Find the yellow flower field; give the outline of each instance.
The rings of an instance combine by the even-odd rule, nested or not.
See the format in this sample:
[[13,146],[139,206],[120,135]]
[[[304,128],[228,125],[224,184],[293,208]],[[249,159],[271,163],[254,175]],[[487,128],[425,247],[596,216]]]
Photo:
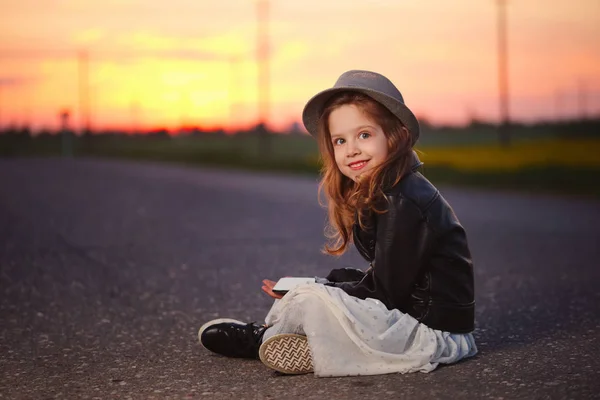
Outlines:
[[568,140],[553,139],[549,140],[523,141],[514,143],[508,148],[503,148],[498,145],[451,147],[428,147],[422,149],[416,148],[419,156],[426,166],[448,166],[456,169],[472,171],[481,170],[516,170],[526,167],[549,166],[557,166],[587,168],[600,168],[600,139],[586,139]]

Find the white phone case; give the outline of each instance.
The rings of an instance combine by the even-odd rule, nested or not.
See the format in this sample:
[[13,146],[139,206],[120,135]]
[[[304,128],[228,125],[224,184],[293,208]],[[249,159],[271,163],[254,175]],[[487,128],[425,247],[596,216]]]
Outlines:
[[301,277],[285,277],[280,279],[279,279],[273,289],[273,292],[283,293],[288,291],[301,284],[308,283],[315,283],[315,278]]

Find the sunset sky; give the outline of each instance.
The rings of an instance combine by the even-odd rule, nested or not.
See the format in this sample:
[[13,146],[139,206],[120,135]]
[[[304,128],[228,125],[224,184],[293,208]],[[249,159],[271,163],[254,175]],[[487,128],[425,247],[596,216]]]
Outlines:
[[[78,52],[85,51],[88,56],[91,127],[177,128],[182,125],[245,126],[257,122],[256,0],[18,0],[0,0],[0,126],[11,124],[56,128],[60,109],[72,109],[74,127],[80,127],[82,119],[79,107]],[[370,69],[385,74],[398,86],[411,110],[435,123],[461,124],[472,118],[498,119],[497,40],[497,0],[270,0],[271,90],[270,126],[280,130],[299,120],[303,105],[315,92],[331,86],[342,72],[351,69]],[[600,114],[600,2],[596,0],[508,0],[511,117],[524,121]]]

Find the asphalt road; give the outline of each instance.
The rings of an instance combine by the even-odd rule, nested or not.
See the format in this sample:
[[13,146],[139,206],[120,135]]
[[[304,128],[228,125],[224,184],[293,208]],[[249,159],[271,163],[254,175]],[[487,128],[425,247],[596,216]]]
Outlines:
[[476,282],[478,357],[428,373],[342,378],[276,375],[258,361],[229,359],[210,354],[197,344],[197,328],[206,320],[220,316],[262,321],[272,301],[260,291],[261,279],[289,275],[324,275],[335,266],[366,267],[355,251],[337,260],[319,253],[325,214],[316,201],[317,184],[313,178],[267,175],[116,161],[36,159],[0,161],[0,398],[14,399],[77,398],[108,398],[389,399],[487,398],[502,399],[583,399],[600,397],[600,202],[592,200],[461,189],[440,188],[466,227],[474,258]]

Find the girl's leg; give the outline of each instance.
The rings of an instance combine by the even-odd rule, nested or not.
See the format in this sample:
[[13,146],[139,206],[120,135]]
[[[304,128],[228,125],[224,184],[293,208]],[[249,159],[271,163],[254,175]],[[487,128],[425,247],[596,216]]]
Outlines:
[[281,313],[275,322],[269,323],[271,318],[268,317],[272,314],[270,312],[266,319],[268,328],[266,330],[262,339],[263,342],[267,340],[271,337],[280,334],[293,334],[304,335],[302,316],[302,312],[295,307],[290,307],[292,308]]
[[283,373],[292,374],[308,373],[313,371],[312,357],[304,327],[308,321],[306,317],[309,315],[313,318],[328,317],[320,314],[327,313],[326,308],[320,299],[312,293],[297,294],[292,298],[283,302],[274,304],[266,319],[268,327],[264,334],[259,353],[261,361],[269,367]]

